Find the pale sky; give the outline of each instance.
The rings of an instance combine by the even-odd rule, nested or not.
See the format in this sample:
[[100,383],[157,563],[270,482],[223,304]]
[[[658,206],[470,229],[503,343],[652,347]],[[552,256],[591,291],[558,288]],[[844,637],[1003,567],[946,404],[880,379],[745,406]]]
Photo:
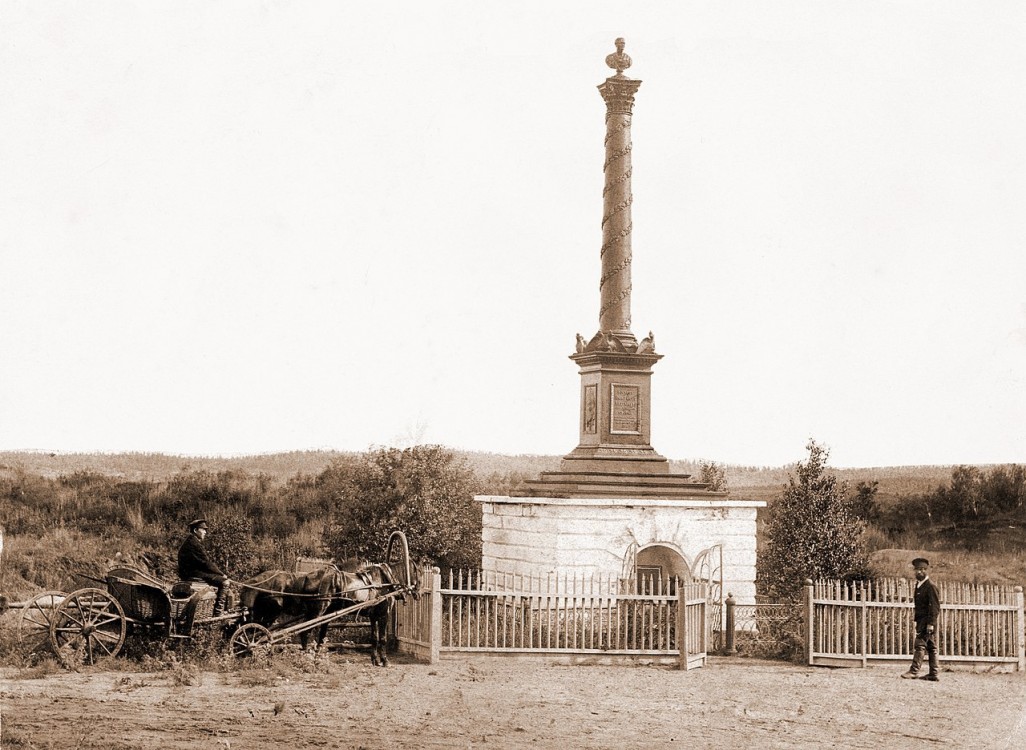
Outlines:
[[213,455],[432,443],[498,453],[567,454],[578,440],[579,374],[570,356],[578,331],[588,338],[598,329],[604,106],[596,88],[611,73],[603,61],[621,35],[641,85],[633,116],[633,328],[639,338],[652,330],[663,360],[654,367],[652,444],[664,456],[766,466],[801,460],[809,437],[829,446],[834,466],[1025,462],[1026,431],[1026,5],[1021,2],[456,2],[135,2],[43,3],[0,0],[0,448]]

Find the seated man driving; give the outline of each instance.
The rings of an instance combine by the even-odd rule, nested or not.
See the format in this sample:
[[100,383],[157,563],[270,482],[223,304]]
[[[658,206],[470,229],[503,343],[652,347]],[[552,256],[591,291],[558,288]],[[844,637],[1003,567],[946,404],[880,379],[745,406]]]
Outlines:
[[210,559],[204,546],[203,541],[208,531],[206,519],[196,519],[189,524],[189,532],[178,551],[178,573],[181,580],[203,581],[217,588],[217,593],[213,614],[218,617],[224,610],[226,593],[230,580],[220,568]]

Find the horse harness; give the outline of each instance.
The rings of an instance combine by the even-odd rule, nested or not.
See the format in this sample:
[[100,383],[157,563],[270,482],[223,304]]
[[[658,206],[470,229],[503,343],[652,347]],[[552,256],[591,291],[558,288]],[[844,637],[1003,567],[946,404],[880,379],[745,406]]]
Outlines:
[[[318,601],[351,600],[346,594],[351,594],[359,591],[375,589],[387,589],[392,590],[404,588],[402,584],[391,582],[379,584],[374,584],[366,570],[362,570],[352,573],[367,584],[366,585],[348,589],[340,593],[324,596],[319,593],[315,594],[295,593],[263,588],[256,585],[237,582],[240,587],[271,595],[295,598],[311,599]],[[343,572],[333,565],[336,576],[341,576]],[[269,576],[261,582],[262,584],[274,576]]]

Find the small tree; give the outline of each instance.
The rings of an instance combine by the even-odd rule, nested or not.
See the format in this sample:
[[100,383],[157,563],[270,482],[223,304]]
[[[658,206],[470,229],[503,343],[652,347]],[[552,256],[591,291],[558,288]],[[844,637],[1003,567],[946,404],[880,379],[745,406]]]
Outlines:
[[726,469],[721,465],[715,462],[703,461],[701,464],[699,481],[705,484],[709,484],[708,489],[712,491],[723,491],[727,489]]
[[874,480],[869,482],[863,481],[858,482],[851,505],[852,512],[856,517],[864,522],[868,522],[876,518],[879,514],[877,503],[877,496],[879,488],[879,482]]
[[805,578],[863,577],[869,568],[862,538],[864,523],[853,514],[852,499],[845,484],[838,484],[835,476],[826,472],[829,450],[811,440],[807,446],[809,457],[807,462],[798,464],[782,494],[770,507],[764,537],[757,559],[757,575],[761,593],[779,599],[795,598],[800,594]]

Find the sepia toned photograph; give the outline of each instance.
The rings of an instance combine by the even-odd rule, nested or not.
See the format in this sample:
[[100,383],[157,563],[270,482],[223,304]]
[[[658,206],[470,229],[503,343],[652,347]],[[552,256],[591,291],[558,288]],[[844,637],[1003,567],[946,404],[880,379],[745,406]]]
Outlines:
[[1026,6],[1011,1],[546,3],[100,0],[86,3],[0,1],[0,750],[242,750],[246,748],[1021,748],[1026,739]]

